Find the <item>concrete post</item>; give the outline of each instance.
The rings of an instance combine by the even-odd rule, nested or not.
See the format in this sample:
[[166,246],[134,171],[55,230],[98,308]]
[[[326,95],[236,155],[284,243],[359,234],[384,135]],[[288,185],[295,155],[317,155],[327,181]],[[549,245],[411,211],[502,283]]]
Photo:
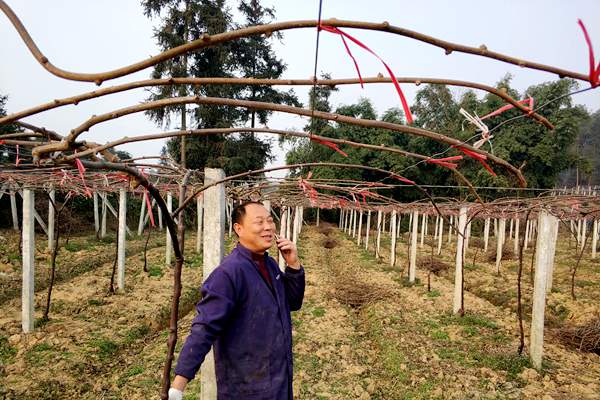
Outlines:
[[531,324],[530,347],[530,358],[534,367],[539,370],[542,366],[543,343],[544,331],[544,318],[546,299],[546,293],[547,273],[551,255],[553,259],[554,254],[550,255],[551,248],[550,244],[558,222],[557,218],[542,210],[539,214],[539,227],[536,245],[534,286]]
[[592,254],[591,258],[594,259],[596,258],[597,254],[598,234],[598,221],[596,218],[593,223],[592,244]]
[[292,218],[292,210],[291,212],[292,207],[286,207],[287,209],[287,215],[286,232],[285,237],[289,239],[293,238],[292,237],[291,235],[292,229],[292,222],[291,224]]
[[320,221],[320,209],[318,206],[316,209],[316,225],[318,228]]
[[[281,214],[279,236],[282,238],[286,237],[287,225],[289,223],[287,217],[287,212],[286,207],[282,206],[280,214]],[[278,252],[278,263],[279,267],[283,272],[285,269],[285,261],[281,253],[282,252]]]
[[510,220],[509,227],[509,232],[508,239],[511,239],[513,234],[513,229],[514,219],[511,218]]
[[514,251],[515,255],[517,255],[519,250],[520,222],[520,219],[518,218],[515,219],[514,238]]
[[585,217],[582,222],[582,228],[581,239],[579,248],[580,252],[583,248],[585,244],[587,235],[587,220]]
[[295,210],[293,222],[293,235],[292,242],[297,243],[299,232],[299,225],[300,213],[298,205],[297,207],[296,205]]
[[35,222],[34,215],[34,191],[31,189],[23,189],[23,195],[22,238],[22,329],[24,333],[29,333],[34,330],[35,314],[34,316],[35,296],[35,288],[34,284],[35,270],[35,237],[34,226]]
[[497,246],[496,253],[497,251],[496,260],[496,268],[497,274],[500,274],[500,269],[502,257],[504,240],[506,223],[506,218],[500,218],[498,226]]
[[163,226],[162,209],[159,207],[157,207],[158,214],[159,230],[161,231],[163,230]]
[[96,191],[94,191],[93,194],[94,219],[94,223],[95,231],[96,235],[99,235],[100,227],[100,221],[98,207],[98,195]]
[[524,246],[524,250],[526,250],[528,249],[528,245],[530,233],[530,220],[527,220],[525,228]]
[[484,252],[487,252],[488,248],[489,240],[490,222],[490,218],[486,218],[485,220],[484,227]]
[[391,214],[390,220],[391,234],[391,238],[390,259],[390,266],[395,266],[396,256],[396,221],[397,211],[393,210]]
[[469,242],[471,234],[471,227],[472,221],[469,221],[467,225],[466,230],[464,241],[464,245],[465,251],[469,248]]
[[357,218],[357,214],[358,214],[357,210],[353,210],[352,213],[353,213],[352,230],[352,236],[353,238],[356,237]]
[[203,240],[203,219],[204,203],[203,205],[204,199],[203,194],[196,197],[197,215],[197,224],[196,247],[196,253],[199,254],[201,253]]
[[437,255],[441,255],[442,244],[443,234],[443,227],[444,221],[443,217],[440,217],[439,219],[438,238]]
[[551,292],[553,285],[554,258],[556,249],[556,244],[558,236],[559,222],[557,218],[554,228],[551,233],[553,234],[549,239],[549,251],[547,255],[547,266],[548,264],[547,275],[546,288],[547,294]]
[[118,246],[117,250],[118,254],[117,261],[118,259],[117,268],[117,285],[119,290],[124,290],[125,286],[125,262],[126,240],[126,222],[127,200],[125,188],[119,188],[119,208],[118,231]]
[[449,245],[451,243],[452,233],[453,228],[455,221],[454,215],[453,217],[451,214],[448,229],[448,238],[447,240]]
[[457,245],[456,249],[455,268],[454,286],[453,307],[453,313],[456,314],[460,313],[463,308],[463,269],[464,247],[464,236],[466,236],[467,214],[467,207],[462,207],[459,212],[458,223]]
[[345,210],[341,209],[339,211],[339,222],[338,227],[341,231],[344,218],[344,211]]
[[[14,191],[11,191],[10,194],[11,211],[13,224],[13,228],[15,231],[19,231],[18,216],[16,200],[16,196]],[[33,216],[32,214],[32,218],[34,218]]]
[[137,234],[138,236],[142,235],[144,228],[144,222],[146,210],[145,192],[142,196],[141,206],[140,211],[138,226]]
[[48,227],[47,231],[48,235],[48,250],[52,250],[54,246],[55,216],[55,207],[56,203],[55,198],[55,189],[51,188],[49,192],[49,198],[50,198],[48,206]]
[[107,200],[106,196],[107,196],[105,192],[102,192],[101,195],[102,199],[101,214],[101,220],[100,237],[102,238],[106,237],[107,223]]
[[371,210],[368,210],[367,215],[366,229],[365,244],[365,250],[369,251],[368,250],[369,242],[370,230],[371,214]]
[[362,233],[362,226],[363,212],[361,209],[359,212],[359,216],[357,240],[357,244],[359,247],[361,243]]
[[234,206],[233,204],[233,200],[229,201],[225,199],[227,207],[227,212],[228,232],[228,237],[232,237],[232,213]]
[[381,238],[382,218],[382,211],[378,209],[377,224],[377,235],[375,253],[376,258],[380,258],[380,244]]
[[[168,266],[172,265],[171,264],[172,246],[172,241],[168,229],[166,231],[166,239],[165,260],[165,264]],[[168,191],[170,192],[167,192],[167,208],[170,215],[172,212],[172,192]]]
[[263,203],[263,205],[268,212],[271,213],[271,201],[269,200],[264,200]]
[[421,248],[424,246],[424,242],[426,223],[426,215],[423,214],[422,216],[421,227],[420,246]]
[[[206,210],[204,214],[204,234],[205,238],[203,248],[203,280],[207,279],[213,271],[220,263],[224,257],[225,211],[226,197],[224,184],[220,184],[207,189],[204,193],[204,206]],[[200,375],[201,383],[201,400],[217,400],[217,390],[213,351],[211,350],[207,355],[201,367]],[[226,175],[222,169],[205,168],[205,185],[224,179]]]
[[418,211],[414,210],[413,213],[413,220],[412,229],[410,243],[410,251],[409,274],[409,282],[411,283],[415,282],[416,276],[416,258],[417,252],[418,230]]

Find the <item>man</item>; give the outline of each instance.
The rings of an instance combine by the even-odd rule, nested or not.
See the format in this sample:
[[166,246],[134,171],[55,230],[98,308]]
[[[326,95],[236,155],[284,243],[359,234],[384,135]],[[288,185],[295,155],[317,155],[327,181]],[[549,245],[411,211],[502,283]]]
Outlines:
[[217,384],[218,400],[240,399],[249,400],[292,400],[292,343],[290,311],[300,310],[303,300],[305,284],[304,270],[299,260],[295,244],[288,239],[280,238],[275,241],[287,265],[284,273],[279,270],[277,262],[266,253],[275,240],[275,224],[269,212],[259,202],[248,202],[234,208],[232,218],[233,228],[240,242],[205,281],[201,289],[202,299],[197,306],[197,314],[192,324],[191,331],[181,350],[169,396],[173,400],[181,399],[186,385],[195,375],[213,344]]

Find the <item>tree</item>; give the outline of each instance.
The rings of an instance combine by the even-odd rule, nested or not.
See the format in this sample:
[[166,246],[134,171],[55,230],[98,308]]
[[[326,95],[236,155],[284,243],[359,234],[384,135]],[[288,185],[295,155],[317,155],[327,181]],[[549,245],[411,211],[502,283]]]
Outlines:
[[[13,146],[3,145],[5,144],[0,144],[0,163],[15,163],[16,154]],[[0,134],[4,134],[18,132],[22,130],[18,125],[13,123],[9,124],[5,124],[0,126]],[[0,117],[3,117],[7,115],[6,104],[8,97],[7,95],[0,95]]]
[[[552,188],[557,181],[559,173],[573,164],[577,158],[563,149],[569,149],[575,142],[580,124],[587,119],[587,112],[580,106],[574,106],[567,94],[577,87],[573,80],[564,79],[528,87],[523,97],[531,95],[537,104],[549,103],[539,112],[556,126],[552,132],[523,115],[520,111],[512,109],[485,121],[493,131],[492,145],[485,143],[485,149],[518,167],[523,167],[523,171],[530,187]],[[412,109],[415,116],[415,125],[464,141],[474,142],[478,135],[474,127],[466,122],[459,112],[460,108],[479,115],[484,115],[506,104],[496,96],[488,95],[479,100],[473,91],[467,91],[457,101],[447,87],[428,85],[419,91]],[[412,168],[418,160],[386,152],[373,151],[344,146],[343,150],[348,154],[347,158],[318,143],[312,143],[305,139],[294,147],[286,156],[287,163],[324,161],[354,163],[376,167],[398,173],[423,185],[439,185],[448,186],[462,184],[449,169],[432,164],[422,163],[416,168]],[[398,147],[411,152],[432,156],[444,152],[443,156],[458,155],[462,153],[436,141],[386,130],[361,127],[341,123],[333,124],[327,121],[319,120],[307,125],[306,129],[327,137],[342,138],[357,142]],[[478,162],[466,157],[459,164],[459,169],[475,186],[514,186],[512,178],[499,170],[496,178]],[[383,177],[368,171],[323,168],[312,168],[315,177],[376,181]],[[335,112],[359,118],[378,119],[377,115],[369,99],[361,99],[355,104],[338,107]],[[328,111],[332,108],[329,102],[329,93],[326,88],[319,88],[320,92],[311,91],[320,109]],[[402,123],[405,118],[399,109],[390,109],[379,118],[384,121]],[[398,200],[412,200],[423,195],[413,190],[398,189],[391,194]],[[510,76],[505,76],[497,85],[518,100],[521,94],[510,87]],[[434,193],[438,196],[458,196],[461,192],[450,188],[444,189],[437,188]],[[508,195],[495,191],[480,191],[480,195],[487,198]],[[309,170],[305,170],[300,173],[305,176]]]
[[[275,54],[267,37],[263,35],[256,35],[240,39],[233,45],[241,78],[274,79],[280,78],[287,66]],[[273,86],[263,85],[250,85],[242,88],[240,98],[251,100],[301,106],[293,90],[285,91],[276,90]],[[267,24],[273,21],[275,13],[274,8],[263,8],[258,0],[241,0],[238,9],[245,18],[245,22],[241,27],[246,27]],[[266,110],[244,110],[242,118],[245,122],[249,118],[251,127],[255,127],[257,115],[260,124],[266,124],[269,116],[273,112]],[[271,37],[281,40],[283,36],[280,32],[274,32]]]
[[[255,37],[213,46],[158,64],[153,71],[153,78],[173,76],[214,77],[237,77],[279,78],[285,69],[285,65],[275,57],[265,37]],[[161,50],[166,50],[191,40],[199,39],[203,34],[212,35],[230,30],[237,26],[223,0],[143,0],[142,4],[147,16],[162,16],[161,26],[154,31]],[[169,139],[164,151],[176,160],[185,160],[189,168],[217,167],[225,169],[226,174],[230,175],[250,169],[260,169],[271,159],[270,146],[251,135],[242,134],[225,137],[220,135]],[[192,125],[198,128],[224,128],[241,125],[251,119],[253,127],[256,114],[260,123],[266,124],[270,113],[261,111],[255,113],[227,106],[198,105],[187,111],[186,107],[164,108],[147,112],[151,119],[159,125],[169,125],[171,114],[191,115]],[[190,87],[182,85],[161,87],[152,91],[149,100],[192,94],[202,96],[256,100],[299,105],[293,92],[281,92],[268,87],[246,87],[239,85],[205,85]],[[264,22],[273,15],[273,9],[261,7],[258,1],[241,1],[240,10],[246,18],[246,26]],[[247,148],[253,149],[252,157],[247,157]],[[185,128],[185,117],[180,125]],[[186,150],[181,158],[184,143]],[[242,148],[242,143],[248,147]]]

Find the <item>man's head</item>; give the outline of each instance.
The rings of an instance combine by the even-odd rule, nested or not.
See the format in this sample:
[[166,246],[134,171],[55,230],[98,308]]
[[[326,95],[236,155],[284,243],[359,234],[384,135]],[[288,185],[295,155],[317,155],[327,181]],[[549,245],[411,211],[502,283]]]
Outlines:
[[261,203],[250,201],[235,207],[232,213],[232,218],[233,228],[242,245],[252,251],[258,253],[262,253],[271,247],[275,238],[275,224],[271,215]]

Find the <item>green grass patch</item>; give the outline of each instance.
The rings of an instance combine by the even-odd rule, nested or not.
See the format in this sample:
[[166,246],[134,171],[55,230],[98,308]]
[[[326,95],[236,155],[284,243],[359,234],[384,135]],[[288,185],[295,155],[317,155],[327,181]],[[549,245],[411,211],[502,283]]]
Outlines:
[[75,242],[67,242],[69,243],[65,243],[63,247],[64,249],[70,252],[76,252],[84,249],[88,247],[84,244]]
[[11,346],[8,342],[8,338],[6,336],[0,335],[0,364],[5,365],[12,363],[17,352],[17,350]]
[[427,293],[427,297],[433,298],[438,297],[442,294],[437,290],[436,291],[435,289],[428,292]]
[[53,350],[54,350],[52,346],[46,343],[40,343],[35,345],[31,348],[25,353],[25,358],[28,364],[32,366],[40,366],[45,364],[49,362],[52,355]]
[[443,314],[440,319],[440,322],[445,325],[473,326],[478,327],[489,328],[487,329],[497,330],[498,328],[497,324],[493,321],[485,317],[479,315],[473,314],[467,314],[461,317],[462,316]]
[[143,324],[130,329],[126,333],[123,342],[124,345],[129,345],[134,342],[146,336],[150,331],[149,325]]
[[478,366],[482,366],[499,371],[506,371],[507,377],[511,380],[515,380],[522,371],[526,368],[532,368],[529,358],[525,356],[514,354],[495,354],[491,355],[487,354],[476,354],[472,356],[473,360],[477,362]]
[[101,360],[105,360],[116,354],[119,349],[119,345],[115,342],[111,340],[104,338],[95,338],[89,342],[90,346],[95,349],[96,352]]
[[472,326],[467,326],[463,328],[462,332],[464,336],[469,337],[473,337],[478,335],[479,334],[479,330],[476,327]]
[[132,377],[140,374],[144,372],[144,368],[141,366],[134,366],[130,368],[117,380],[117,385],[120,387],[124,386],[128,379]]
[[199,268],[203,267],[203,259],[201,254],[194,254],[191,256],[189,256],[185,258],[184,263],[184,267],[195,268]]
[[446,341],[447,341],[450,339],[448,334],[446,332],[438,330],[435,330],[430,333],[431,338],[435,340]]
[[325,310],[323,307],[317,306],[311,312],[311,314],[315,317],[321,317],[325,315]]
[[163,276],[165,274],[164,273],[161,267],[156,265],[150,265],[148,268],[148,276],[153,277],[157,277],[159,278]]
[[89,299],[88,301],[88,305],[93,306],[101,306],[105,304],[103,299]]

